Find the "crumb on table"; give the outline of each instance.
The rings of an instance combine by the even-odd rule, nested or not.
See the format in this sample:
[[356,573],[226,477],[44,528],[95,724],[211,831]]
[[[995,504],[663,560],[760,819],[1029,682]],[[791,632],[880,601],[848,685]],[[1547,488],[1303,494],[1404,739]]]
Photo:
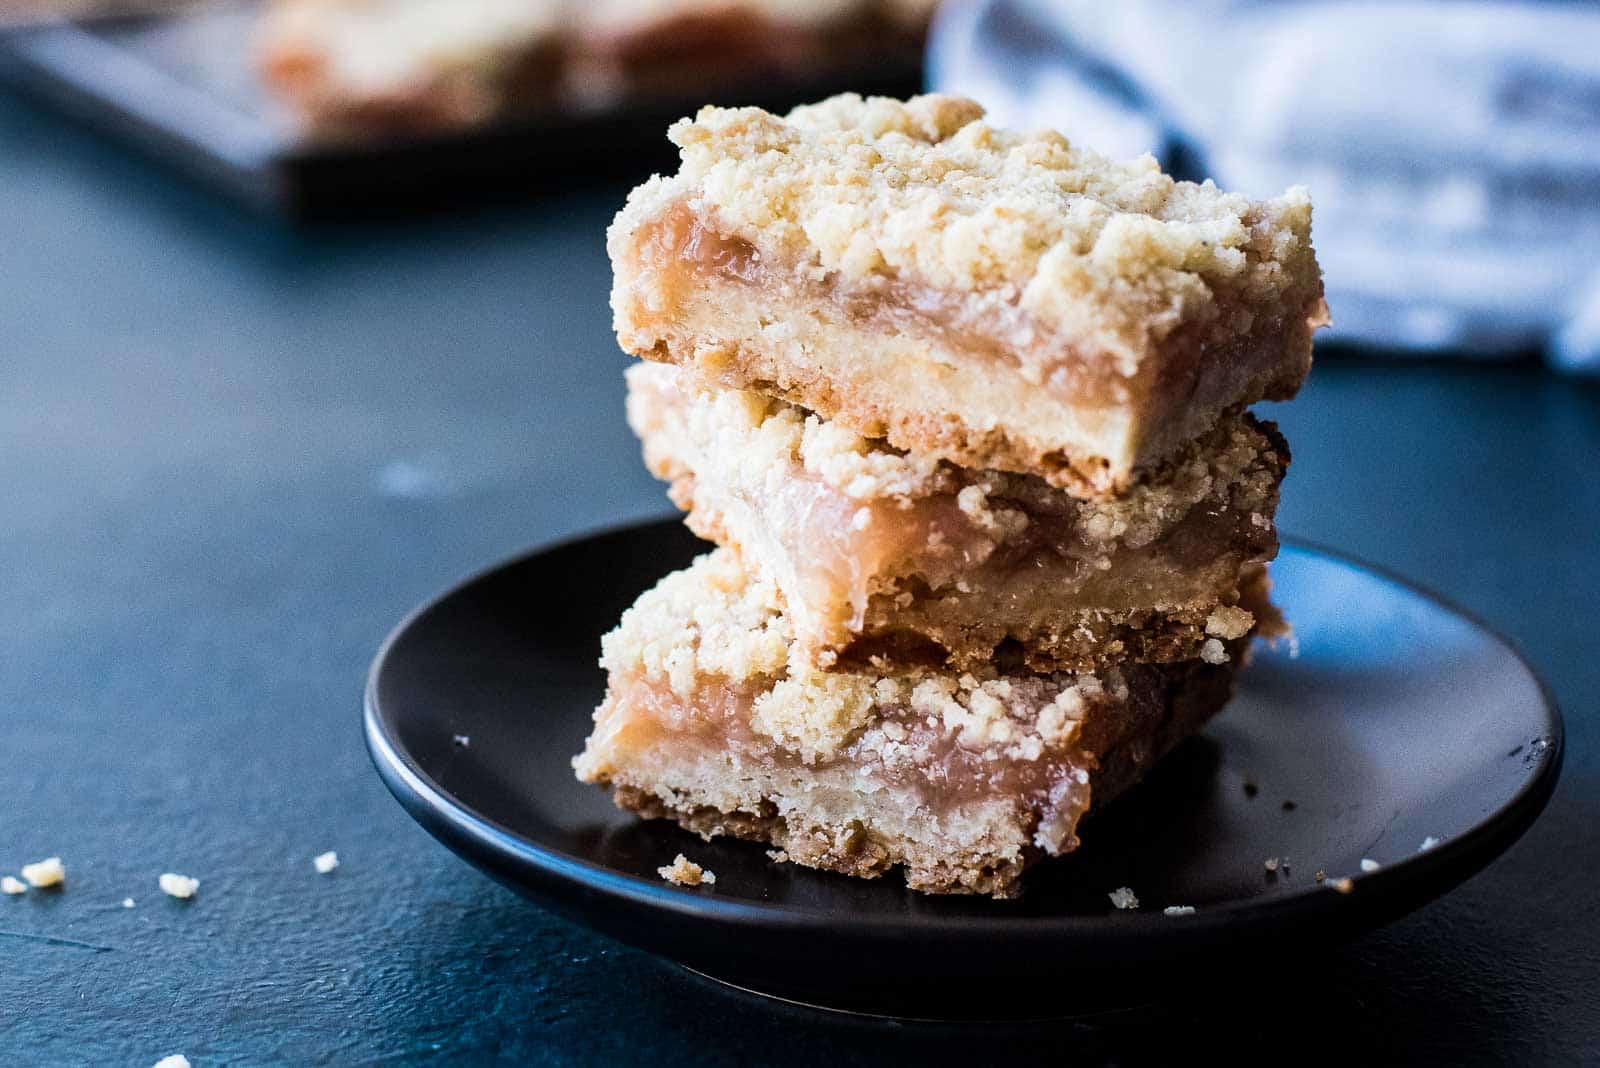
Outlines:
[[1120,887],[1110,892],[1108,896],[1113,906],[1121,910],[1132,910],[1139,908],[1139,902],[1134,892],[1128,887]]
[[64,883],[66,871],[60,857],[51,857],[22,867],[21,872],[23,879],[35,889],[59,886]]
[[690,887],[702,885],[713,885],[716,881],[715,873],[689,860],[681,852],[675,858],[672,864],[658,868],[658,873],[663,880],[677,885]]
[[312,862],[317,874],[328,874],[339,866],[339,859],[336,851],[331,850],[315,856]]
[[200,884],[198,879],[175,873],[168,872],[160,875],[158,879],[158,886],[166,895],[179,899],[188,899],[194,896]]

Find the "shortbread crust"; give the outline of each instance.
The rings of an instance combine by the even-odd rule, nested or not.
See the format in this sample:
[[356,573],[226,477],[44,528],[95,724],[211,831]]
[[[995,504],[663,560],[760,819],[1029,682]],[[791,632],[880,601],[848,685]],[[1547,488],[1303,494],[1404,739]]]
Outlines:
[[903,450],[974,467],[1038,474],[1083,496],[1115,493],[1131,484],[1137,469],[1168,459],[1230,412],[1256,400],[1292,397],[1309,368],[1311,332],[1326,320],[1320,275],[1310,241],[1310,201],[1302,188],[1264,202],[1167,177],[1150,157],[1115,163],[1049,132],[1019,134],[991,128],[971,100],[935,95],[900,101],[844,95],[779,117],[754,108],[706,108],[668,133],[683,155],[679,173],[636,188],[609,231],[615,325],[623,349],[649,359],[690,366],[723,385],[769,392]]
[[[580,779],[612,788],[619,805],[644,815],[672,818],[705,836],[725,834],[771,842],[797,863],[869,878],[902,865],[908,885],[924,892],[1011,895],[1030,862],[1076,849],[1078,822],[1091,804],[1103,804],[1222,706],[1230,690],[1233,664],[1132,665],[1091,674],[844,670],[817,671],[790,662],[792,633],[774,585],[744,568],[734,553],[718,549],[644,593],[602,643],[610,687],[584,751],[573,762]],[[1229,642],[1228,658],[1239,659],[1247,638]]]
[[748,391],[714,390],[682,368],[643,363],[628,369],[628,414],[652,473],[671,483],[670,495],[697,534],[733,548],[780,589],[795,638],[795,654],[822,667],[884,655],[962,669],[991,662],[1004,644],[1034,670],[1084,670],[1121,661],[1172,661],[1197,657],[1207,638],[1230,640],[1250,631],[1255,619],[1239,602],[1242,583],[1278,549],[1273,516],[1288,452],[1273,428],[1249,418],[1229,418],[1187,454],[1118,497],[1084,502],[1031,476],[959,468],[924,456],[906,455],[786,403]]

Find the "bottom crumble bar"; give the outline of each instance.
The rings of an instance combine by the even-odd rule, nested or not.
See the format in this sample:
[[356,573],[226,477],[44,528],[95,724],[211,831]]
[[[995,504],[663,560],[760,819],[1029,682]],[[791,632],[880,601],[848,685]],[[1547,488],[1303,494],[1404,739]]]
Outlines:
[[1137,781],[1148,767],[1224,705],[1247,638],[1230,643],[1224,663],[1137,664],[1086,673],[945,672],[914,668],[819,671],[790,663],[791,630],[774,586],[744,569],[733,552],[718,549],[644,593],[602,644],[610,686],[584,750],[573,762],[579,779],[611,788],[619,806],[645,816],[673,819],[703,836],[728,835],[772,843],[800,864],[868,878],[902,866],[908,886],[924,892],[1013,896],[1025,867],[1041,857],[1077,848],[1076,828],[1084,813]]

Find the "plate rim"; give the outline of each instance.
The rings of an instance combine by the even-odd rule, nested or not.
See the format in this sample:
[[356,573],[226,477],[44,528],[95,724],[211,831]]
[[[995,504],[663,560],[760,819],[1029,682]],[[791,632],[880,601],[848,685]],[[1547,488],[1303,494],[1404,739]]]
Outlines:
[[[1533,683],[1547,721],[1546,746],[1513,796],[1465,832],[1358,877],[1355,893],[1335,893],[1325,884],[1305,883],[1270,896],[1236,899],[1206,906],[1178,919],[1153,909],[1072,915],[843,913],[780,902],[728,898],[701,890],[686,891],[660,880],[632,874],[542,844],[470,808],[438,783],[385,732],[377,692],[381,675],[397,644],[423,617],[457,594],[538,557],[594,540],[681,523],[681,515],[625,520],[537,544],[468,574],[412,608],[387,634],[368,669],[362,702],[364,738],[379,776],[402,807],[440,842],[475,863],[485,854],[584,890],[685,919],[763,930],[781,927],[807,931],[824,921],[834,933],[847,936],[947,935],[955,928],[979,938],[1007,939],[1023,935],[1078,939],[1159,937],[1210,940],[1242,923],[1259,927],[1323,916],[1351,917],[1381,906],[1382,915],[1401,915],[1462,883],[1504,852],[1539,818],[1553,793],[1564,761],[1565,723],[1554,692],[1514,643],[1468,608],[1385,567],[1307,539],[1283,535],[1281,546],[1368,573],[1455,615],[1503,648]],[[1399,909],[1393,903],[1420,895],[1404,893],[1407,883],[1442,887]],[[1386,893],[1361,893],[1363,887],[1389,888]],[[515,881],[515,890],[529,892],[526,882]],[[902,890],[896,880],[884,884]]]

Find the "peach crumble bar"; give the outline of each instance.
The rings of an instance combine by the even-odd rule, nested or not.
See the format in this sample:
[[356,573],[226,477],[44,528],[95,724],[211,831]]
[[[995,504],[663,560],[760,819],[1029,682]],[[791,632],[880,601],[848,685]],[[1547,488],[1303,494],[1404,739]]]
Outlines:
[[915,62],[931,15],[932,0],[667,0],[270,0],[257,30],[259,62],[265,80],[307,132],[320,139],[352,139],[468,128],[509,116],[568,116],[779,81],[798,84],[888,59]]
[[726,834],[768,842],[800,864],[869,878],[903,866],[907,885],[922,891],[1012,895],[1021,872],[1039,857],[1072,851],[1083,813],[1133,783],[1154,761],[1218,710],[1229,695],[1233,666],[1248,639],[1231,641],[1222,662],[1111,666],[1092,673],[1003,673],[987,667],[961,673],[908,667],[816,670],[791,658],[792,624],[774,585],[744,568],[736,554],[719,548],[642,595],[602,644],[609,685],[591,737],[574,764],[580,779],[612,788],[617,804],[648,817],[667,817],[707,837]]
[[769,393],[909,453],[976,468],[1036,474],[1083,497],[1116,493],[1247,404],[1293,396],[1310,367],[1311,332],[1328,319],[1310,236],[1311,207],[1303,188],[1264,202],[1169,178],[1150,157],[1115,163],[1050,132],[1016,133],[992,128],[973,101],[935,94],[903,101],[844,95],[779,116],[754,108],[706,108],[668,131],[682,153],[680,171],[636,188],[609,231],[615,326],[623,349],[645,358],[688,366],[720,385]]
[[321,140],[401,135],[477,125],[507,110],[513,100],[546,100],[560,82],[565,5],[557,0],[273,0],[266,6],[257,30],[258,63],[267,86],[287,105],[302,129]]
[[1255,617],[1239,604],[1241,588],[1278,549],[1273,518],[1288,451],[1273,427],[1248,417],[1227,416],[1195,446],[1119,497],[1080,501],[1035,476],[960,468],[927,455],[905,454],[782,401],[749,391],[715,390],[682,368],[643,363],[628,369],[628,414],[652,473],[671,483],[670,495],[697,534],[736,550],[781,590],[799,655],[824,666],[885,655],[963,669],[989,663],[1008,646],[1033,670],[1085,670],[1123,660],[1173,661],[1197,657],[1208,638],[1231,640],[1251,630]]

